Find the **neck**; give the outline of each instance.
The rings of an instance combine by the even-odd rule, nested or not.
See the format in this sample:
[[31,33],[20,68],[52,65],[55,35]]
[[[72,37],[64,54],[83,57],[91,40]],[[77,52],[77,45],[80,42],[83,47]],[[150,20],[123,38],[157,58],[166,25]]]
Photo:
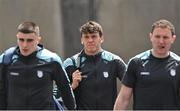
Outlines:
[[169,56],[170,52],[168,51],[165,53],[161,54],[157,53],[152,49],[151,48],[152,55],[157,58],[165,58]]
[[85,50],[84,50],[86,55],[93,56],[97,54],[103,50],[101,47],[98,51],[94,52],[88,52]]

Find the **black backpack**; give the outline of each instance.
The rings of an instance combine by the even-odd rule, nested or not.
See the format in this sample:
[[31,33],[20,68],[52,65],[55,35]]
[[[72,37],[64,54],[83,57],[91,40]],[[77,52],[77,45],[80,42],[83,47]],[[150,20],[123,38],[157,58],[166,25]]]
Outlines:
[[2,60],[3,64],[7,65],[11,63],[12,61],[12,57],[17,47],[12,47],[8,49],[4,52],[3,62]]

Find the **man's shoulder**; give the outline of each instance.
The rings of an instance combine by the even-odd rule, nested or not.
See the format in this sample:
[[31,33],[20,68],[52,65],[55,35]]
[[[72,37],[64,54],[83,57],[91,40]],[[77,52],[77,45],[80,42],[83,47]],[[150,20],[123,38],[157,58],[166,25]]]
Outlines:
[[129,59],[128,64],[129,65],[131,63],[135,63],[133,62],[137,63],[139,61],[143,62],[142,61],[144,62],[149,60],[150,54],[150,50],[146,50],[146,51],[140,53]]
[[62,62],[60,56],[56,53],[44,48],[40,50],[37,52],[37,57],[44,60],[48,62],[55,61],[60,63],[61,65]]
[[3,52],[0,56],[0,64],[4,63],[3,62],[4,54]]
[[13,46],[15,47],[11,47],[5,50],[0,56],[0,63],[7,64],[9,64],[10,63],[15,51],[17,48],[17,46]]
[[106,50],[103,50],[102,55],[101,55],[103,59],[110,61],[118,59],[118,60],[122,60],[121,57],[120,57],[117,55],[113,53]]
[[175,52],[170,52],[170,56],[175,60],[180,61],[180,56],[174,53]]
[[75,60],[79,57],[80,53],[77,53],[75,54],[70,57],[66,58],[64,62],[74,59],[75,59]]
[[150,56],[150,50],[145,50],[147,51],[142,52],[131,58],[132,59],[136,59],[136,58],[144,60],[148,59]]
[[69,66],[74,66],[75,65],[77,61],[76,61],[80,54],[81,53],[77,53],[73,55],[74,56],[69,57],[66,59],[65,60],[63,63],[63,65],[65,68]]

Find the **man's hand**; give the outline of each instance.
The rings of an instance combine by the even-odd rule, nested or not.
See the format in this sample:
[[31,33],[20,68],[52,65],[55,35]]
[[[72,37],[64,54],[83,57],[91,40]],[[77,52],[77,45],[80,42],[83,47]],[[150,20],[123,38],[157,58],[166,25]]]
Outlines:
[[78,70],[77,69],[74,73],[73,71],[72,78],[72,85],[71,85],[73,90],[78,87],[79,83],[82,79],[81,73],[83,73]]

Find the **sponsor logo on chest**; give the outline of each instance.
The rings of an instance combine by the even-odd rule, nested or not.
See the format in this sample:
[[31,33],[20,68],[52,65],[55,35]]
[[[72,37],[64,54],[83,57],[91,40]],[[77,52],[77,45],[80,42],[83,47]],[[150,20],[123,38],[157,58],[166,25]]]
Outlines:
[[149,73],[151,72],[140,72],[140,75],[146,75],[146,76],[151,74]]
[[15,72],[10,72],[10,75],[15,76],[19,76],[19,73]]
[[[172,76],[176,76],[176,70],[175,69],[171,69],[169,74]],[[146,76],[150,75],[150,72],[140,72],[140,75],[144,76],[142,75]]]

